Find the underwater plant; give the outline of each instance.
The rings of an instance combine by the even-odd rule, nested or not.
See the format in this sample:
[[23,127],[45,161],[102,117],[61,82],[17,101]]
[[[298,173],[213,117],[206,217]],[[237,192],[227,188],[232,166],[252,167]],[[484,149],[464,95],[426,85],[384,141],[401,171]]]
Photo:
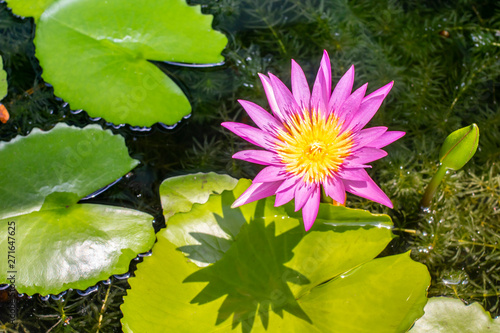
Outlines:
[[316,219],[322,190],[329,197],[340,204],[344,204],[346,191],[393,208],[391,201],[387,196],[373,181],[365,170],[369,163],[388,155],[382,148],[402,137],[406,133],[399,131],[387,131],[387,127],[363,128],[373,117],[392,87],[393,81],[365,97],[367,83],[352,93],[354,78],[354,65],[349,69],[340,80],[332,93],[331,65],[328,53],[324,51],[319,70],[311,93],[304,73],[299,65],[292,59],[292,93],[277,77],[270,73],[269,78],[259,73],[274,117],[261,107],[249,101],[239,101],[250,117],[260,129],[242,123],[224,122],[222,125],[249,142],[266,150],[249,150],[238,152],[232,157],[267,166],[254,179],[252,185],[234,202],[233,208],[276,194],[275,206],[280,206],[295,198],[295,211],[302,209],[305,229],[309,230]]

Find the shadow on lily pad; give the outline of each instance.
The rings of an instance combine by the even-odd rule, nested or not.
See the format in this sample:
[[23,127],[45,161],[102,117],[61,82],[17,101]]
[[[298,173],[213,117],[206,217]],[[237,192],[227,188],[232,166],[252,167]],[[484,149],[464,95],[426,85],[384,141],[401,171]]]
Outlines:
[[270,310],[283,318],[283,310],[312,324],[312,321],[299,305],[288,285],[287,282],[302,285],[311,283],[306,277],[297,271],[284,265],[293,257],[293,249],[303,237],[303,228],[299,226],[275,237],[275,222],[271,223],[266,226],[263,219],[256,219],[242,227],[237,240],[220,260],[209,266],[199,270],[187,277],[183,282],[208,282],[207,286],[190,302],[194,304],[205,304],[227,295],[218,312],[216,325],[221,324],[233,314],[232,329],[241,324],[243,332],[251,332],[255,316],[259,316],[263,326],[267,328]]

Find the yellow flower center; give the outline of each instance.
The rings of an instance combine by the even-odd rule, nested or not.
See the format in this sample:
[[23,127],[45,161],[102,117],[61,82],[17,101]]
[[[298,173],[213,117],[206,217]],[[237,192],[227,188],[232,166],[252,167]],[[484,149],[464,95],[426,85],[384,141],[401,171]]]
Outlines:
[[295,115],[289,122],[285,124],[286,131],[282,129],[278,134],[278,138],[282,141],[278,143],[277,152],[285,166],[288,172],[300,177],[306,182],[319,184],[325,181],[327,177],[332,176],[341,166],[345,158],[351,154],[351,149],[353,145],[352,133],[348,131],[341,132],[341,125],[336,117],[331,114],[326,118],[316,111],[310,112],[307,110],[303,110],[302,114]]

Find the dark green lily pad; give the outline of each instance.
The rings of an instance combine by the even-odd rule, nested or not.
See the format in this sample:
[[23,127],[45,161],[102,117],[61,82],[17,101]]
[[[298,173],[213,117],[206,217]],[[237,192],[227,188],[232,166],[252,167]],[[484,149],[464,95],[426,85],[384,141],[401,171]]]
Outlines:
[[469,305],[465,305],[461,300],[443,297],[430,298],[424,309],[425,315],[417,321],[414,326],[409,332],[412,333],[487,333],[500,332],[500,318],[492,319],[489,313],[478,303],[473,303]]
[[[150,61],[167,61],[183,63],[209,64],[223,62],[221,52],[228,41],[224,35],[211,29],[212,16],[201,14],[200,6],[188,6],[184,0],[151,1],[113,0],[59,0],[52,3],[45,1],[39,6],[28,6],[35,0],[23,0],[24,5],[14,1],[14,13],[39,16],[35,38],[36,54],[43,69],[43,78],[54,86],[55,94],[68,101],[73,109],[84,109],[91,117],[102,117],[115,124],[125,123],[136,126],[150,126],[157,122],[173,125],[191,112],[189,101],[179,87]],[[43,6],[45,11],[40,15]]]
[[15,286],[19,292],[26,293],[55,294],[69,288],[84,289],[114,274],[122,274],[128,271],[130,261],[139,253],[149,251],[155,240],[151,216],[134,210],[102,205],[78,204],[78,200],[112,182],[136,166],[138,162],[130,158],[122,137],[113,135],[110,131],[104,131],[98,126],[89,126],[82,129],[59,124],[55,128],[47,132],[36,129],[27,137],[18,137],[9,142],[0,142],[0,160],[6,162],[0,164],[0,175],[2,182],[0,189],[0,225],[4,226],[5,232],[0,235],[0,255],[6,259],[11,255],[12,262],[5,260],[0,261],[0,283],[12,283],[11,275],[15,274]]
[[130,280],[131,288],[122,307],[124,315],[122,321],[124,332],[160,331],[191,332],[229,332],[237,327],[243,332],[328,332],[334,330],[341,332],[400,332],[409,328],[416,319],[422,315],[430,278],[425,266],[410,260],[408,253],[374,260],[392,238],[390,218],[384,215],[373,215],[365,211],[322,205],[318,219],[310,231],[305,232],[299,215],[286,213],[293,207],[273,207],[274,198],[265,199],[233,209],[229,208],[235,198],[251,183],[242,179],[234,190],[212,195],[205,204],[194,204],[189,212],[175,214],[169,219],[167,229],[160,231],[152,255],[139,265],[135,277]]

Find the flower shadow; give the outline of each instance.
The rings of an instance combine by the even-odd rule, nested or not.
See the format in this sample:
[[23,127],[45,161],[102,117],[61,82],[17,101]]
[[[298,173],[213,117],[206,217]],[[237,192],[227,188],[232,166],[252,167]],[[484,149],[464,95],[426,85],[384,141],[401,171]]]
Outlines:
[[[216,325],[221,324],[233,315],[232,325],[233,329],[240,325],[243,333],[250,332],[254,324],[256,315],[260,318],[263,328],[268,328],[270,310],[282,318],[284,311],[310,323],[313,323],[306,313],[302,310],[289,287],[288,282],[301,285],[311,283],[306,277],[297,271],[285,266],[293,257],[293,250],[303,237],[305,233],[304,228],[300,225],[276,236],[276,226],[274,221],[266,222],[264,218],[257,218],[262,212],[263,207],[258,207],[253,219],[249,223],[243,222],[238,233],[234,234],[234,226],[239,223],[232,220],[240,209],[232,209],[232,218],[215,216],[220,226],[233,237],[233,240],[223,240],[214,236],[200,233],[190,234],[202,243],[183,247],[182,251],[189,254],[190,259],[200,259],[199,253],[207,252],[195,247],[211,247],[215,244],[218,252],[222,248],[229,247],[213,264],[197,271],[186,278],[183,282],[209,282],[191,301],[192,304],[202,305],[213,301],[227,295],[218,311]],[[227,226],[228,221],[232,224],[233,231],[229,230]],[[202,259],[208,259],[205,254]]]
[[190,232],[189,235],[195,239],[200,244],[192,245],[178,246],[177,250],[184,253],[190,260],[202,264],[212,264],[221,259],[224,254],[230,248],[243,225],[247,222],[240,209],[234,209],[230,207],[231,203],[235,200],[234,194],[230,192],[226,192],[222,195],[223,201],[221,205],[222,211],[222,216],[217,214],[213,214],[217,227],[211,228],[210,233],[198,232]]

